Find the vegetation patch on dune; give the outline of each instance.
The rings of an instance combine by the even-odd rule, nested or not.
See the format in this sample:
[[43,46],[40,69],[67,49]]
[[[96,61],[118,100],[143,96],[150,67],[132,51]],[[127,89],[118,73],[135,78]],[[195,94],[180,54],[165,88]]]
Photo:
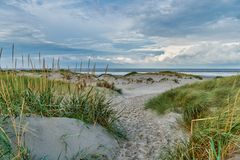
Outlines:
[[[235,104],[231,103],[231,104],[224,108],[214,115],[212,114],[205,118],[197,119],[192,120],[191,128],[190,133],[189,139],[181,142],[178,142],[160,153],[160,159],[173,160],[184,160],[201,159],[218,160],[231,158],[235,154],[239,154],[240,150],[240,118],[239,116],[240,112],[239,107]],[[240,103],[238,98],[237,103]]]
[[96,86],[98,87],[102,87],[118,92],[120,94],[122,94],[122,90],[118,88],[115,87],[114,83],[110,83],[104,80],[101,80],[97,82]]
[[77,118],[90,123],[98,123],[105,127],[107,127],[114,119],[114,113],[110,107],[110,101],[106,100],[105,96],[97,91],[90,87],[84,89],[80,88],[79,84],[73,84],[61,81],[51,80],[43,77],[41,78],[37,78],[22,76],[17,76],[11,73],[4,73],[0,75],[0,109],[1,115],[8,114],[10,110],[12,114],[16,116],[20,115],[22,102],[24,101],[24,107],[23,114],[28,115],[34,114],[49,117],[62,117]]
[[170,76],[174,76],[178,78],[194,78],[202,80],[203,78],[201,76],[197,75],[188,74],[176,72],[170,71],[162,71],[157,74],[161,75]]
[[203,79],[202,77],[197,75],[187,74],[177,72],[169,71],[153,72],[143,73],[139,73],[134,71],[132,72],[131,72],[123,76],[125,77],[137,75],[159,75],[172,77],[183,78],[191,78],[189,79],[193,78],[202,80]]
[[202,82],[198,82],[193,84],[188,84],[184,86],[168,91],[158,96],[153,98],[146,103],[146,108],[151,108],[155,110],[160,113],[164,113],[167,110],[172,110],[180,112],[184,114],[184,119],[187,124],[193,119],[200,118],[207,116],[210,112],[214,112],[220,108],[225,107],[230,101],[234,99],[234,97],[240,88],[240,76],[233,76],[235,77],[230,77],[218,79],[214,79]]
[[[6,118],[11,120],[13,126],[18,131],[15,120],[16,117],[38,115],[38,116],[53,117],[61,117],[76,118],[88,123],[99,124],[106,128],[111,132],[120,135],[120,132],[113,126],[118,117],[117,113],[111,108],[109,100],[102,94],[92,87],[87,87],[83,89],[81,87],[78,83],[74,84],[58,80],[50,80],[46,77],[37,78],[17,75],[15,72],[0,72],[0,108],[1,120]],[[18,142],[16,151],[13,150],[10,139],[4,129],[2,121],[0,121],[0,157],[9,158],[21,159],[28,155],[28,152],[22,147],[22,143]],[[20,136],[18,132],[16,136]]]
[[132,72],[130,72],[124,75],[125,77],[138,74],[138,72],[134,71]]
[[239,116],[240,112],[240,99],[239,95],[240,91],[240,76],[230,77],[210,80],[187,85],[168,91],[150,100],[146,104],[146,108],[151,108],[162,114],[170,110],[179,112],[183,114],[183,119],[185,126],[190,130],[190,138],[187,142],[177,145],[166,155],[165,159],[216,159],[225,159],[240,150],[240,120]]

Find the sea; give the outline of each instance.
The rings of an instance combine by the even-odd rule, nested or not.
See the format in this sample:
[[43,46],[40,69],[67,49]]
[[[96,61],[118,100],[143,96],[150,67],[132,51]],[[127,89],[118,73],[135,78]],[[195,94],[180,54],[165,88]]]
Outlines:
[[[236,75],[240,75],[240,68],[238,69],[199,69],[173,68],[109,68],[107,71],[108,74],[117,75],[124,75],[131,72],[145,73],[149,72],[153,72],[170,71],[177,72],[181,73],[197,75],[204,77],[223,77]],[[103,68],[98,68],[94,71],[96,75],[100,75],[105,73],[105,69]],[[85,72],[86,72],[87,69],[86,69],[82,71]],[[78,72],[77,70],[76,72]]]

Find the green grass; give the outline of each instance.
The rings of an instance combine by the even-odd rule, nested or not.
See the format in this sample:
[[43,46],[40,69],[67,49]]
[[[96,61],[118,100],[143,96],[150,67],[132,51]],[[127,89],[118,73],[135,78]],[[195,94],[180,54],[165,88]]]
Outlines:
[[105,96],[92,88],[87,88],[83,90],[79,88],[78,84],[72,84],[65,82],[61,81],[49,80],[46,78],[37,78],[22,76],[17,76],[11,73],[5,73],[0,75],[0,114],[8,114],[10,109],[13,115],[18,116],[21,110],[21,103],[23,99],[25,103],[24,106],[23,114],[28,115],[36,114],[48,117],[62,117],[77,118],[90,123],[98,123],[105,127],[110,124],[113,118],[114,112],[110,108],[110,101],[106,100]]
[[116,87],[114,83],[110,83],[105,80],[98,80],[96,84],[97,87],[101,87],[109,89],[113,91],[115,91],[120,94],[122,94],[122,90],[121,89]]
[[181,73],[170,71],[153,72],[144,73],[139,73],[134,71],[127,74],[123,76],[126,77],[134,75],[156,75],[167,76],[174,77],[172,76],[179,78],[188,78],[192,79],[193,78],[202,80],[203,78],[201,76],[188,74]]
[[183,117],[183,122],[190,132],[190,137],[189,141],[177,144],[166,153],[168,154],[161,154],[163,159],[183,160],[188,159],[211,159],[209,160],[225,159],[230,156],[235,152],[239,152],[240,150],[240,110],[240,76],[231,76],[233,77],[220,78],[196,83],[183,86],[166,92],[150,100],[146,104],[146,108],[150,108],[155,110],[161,114],[171,111],[182,113]]
[[187,85],[168,91],[158,96],[153,98],[146,103],[146,108],[150,108],[156,110],[157,112],[162,114],[168,110],[178,111],[184,114],[184,119],[187,124],[190,124],[191,119],[195,119],[204,117],[212,111],[225,106],[228,104],[228,99],[233,97],[237,92],[240,87],[240,76],[236,76],[234,77],[230,77],[205,81]]
[[124,77],[125,77],[138,74],[138,72],[134,71],[132,72],[130,72],[124,75]]
[[[165,150],[160,153],[160,159],[171,160],[184,160],[201,159],[218,160],[230,158],[234,154],[240,152],[240,120],[239,113],[240,115],[239,105],[234,104],[230,102],[230,105],[225,107],[225,108],[220,110],[216,113],[210,117],[202,119],[197,119],[192,122],[191,132],[189,140],[179,143],[177,143],[171,147]],[[239,104],[239,97],[238,96],[237,100]]]
[[168,76],[174,76],[178,78],[191,78],[189,79],[193,78],[202,80],[203,78],[201,76],[189,74],[180,73],[171,71],[162,71],[157,74]]
[[101,74],[97,76],[98,78],[103,76],[114,77],[112,78],[117,79],[117,77],[121,77],[117,75],[107,74],[103,73],[105,74]]
[[[11,119],[11,124],[16,132],[16,136],[21,136],[17,133],[15,117],[38,115],[46,117],[65,117],[78,119],[88,123],[99,124],[107,129],[116,136],[122,136],[118,128],[115,127],[115,121],[118,119],[118,115],[110,106],[111,101],[106,98],[104,94],[103,94],[93,87],[85,87],[83,90],[78,83],[74,84],[58,80],[50,80],[46,77],[37,78],[24,76],[19,76],[14,72],[0,72],[0,113],[1,117],[7,117]],[[12,143],[5,132],[3,123],[0,122],[0,157],[7,157],[19,159],[27,159],[23,158],[29,154],[19,141],[17,144],[17,149],[15,152],[12,147]]]

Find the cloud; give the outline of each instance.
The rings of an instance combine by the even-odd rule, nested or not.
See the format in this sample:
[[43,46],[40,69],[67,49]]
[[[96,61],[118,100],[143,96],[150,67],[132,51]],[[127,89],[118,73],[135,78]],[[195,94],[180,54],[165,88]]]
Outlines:
[[206,43],[206,42],[192,47],[187,50],[182,54],[177,55],[177,56],[170,60],[169,61],[170,63],[181,64],[185,63],[186,64],[215,65],[213,64],[224,65],[228,64],[230,65],[239,63],[240,59],[240,42],[230,43],[224,43],[218,42]]
[[214,65],[214,66],[219,65],[217,66],[226,65],[235,65],[239,63],[240,59],[240,42],[227,43],[215,42],[204,42],[195,45],[181,46],[173,46],[163,47],[157,50],[161,54],[148,54],[148,50],[141,50],[142,54],[138,54],[138,56],[134,53],[128,55],[108,56],[98,56],[94,59],[99,60],[104,60],[122,64],[132,64],[136,65],[139,64],[147,66],[151,66],[154,64],[163,67],[163,66],[168,67],[173,67],[180,66],[178,67],[191,66],[195,66],[202,67]]
[[[207,32],[206,28],[208,24],[211,25],[211,22],[218,22],[229,17],[234,17],[238,20],[239,16],[240,5],[238,1],[234,0],[227,1],[215,0],[210,1],[206,0],[199,1],[193,0],[186,0],[182,1],[174,0],[164,0],[158,3],[157,0],[149,0],[144,3],[143,7],[140,7],[137,17],[139,17],[137,25],[135,27],[139,29],[140,31],[146,35],[153,36],[176,37],[194,35],[196,34],[201,35],[201,32]],[[169,12],[165,13],[163,8],[167,9]],[[228,25],[224,27],[229,27]]]
[[104,0],[7,0],[1,0],[0,5],[0,44],[15,42],[21,46],[23,52],[28,52],[30,47],[35,47],[38,45],[37,49],[43,49],[45,46],[44,52],[51,54],[57,55],[68,61],[73,61],[80,56],[86,59],[90,56],[93,60],[106,63],[112,62],[116,66],[124,64],[144,67],[149,66],[157,67],[162,66],[185,66],[219,65],[226,64],[240,66],[235,62],[239,59],[240,25],[240,3],[236,0],[170,0],[118,0],[114,1]]
[[[39,30],[46,41],[51,41],[60,44],[68,44],[70,38],[74,43],[80,43],[79,38],[87,38],[93,40],[97,43],[103,42],[104,43],[108,43],[109,39],[104,37],[104,34],[110,33],[114,33],[118,31],[124,30],[131,26],[131,21],[126,17],[107,14],[100,9],[97,10],[97,7],[92,7],[86,6],[87,1],[78,1],[74,0],[64,1],[63,0],[57,1],[56,0],[50,1],[45,0],[41,1],[38,0],[22,1],[11,0],[7,1],[3,0],[2,4],[8,8],[1,11],[4,13],[1,18],[3,22],[7,24],[12,26],[12,28],[8,28],[9,32],[12,32],[12,35],[8,34],[9,39],[13,39],[17,36],[15,30],[19,30],[22,34],[29,38],[36,38],[33,36],[29,36],[29,34],[35,35],[35,30]],[[29,28],[34,28],[34,31],[27,29],[17,27],[20,25],[24,25]],[[30,17],[29,19],[21,18],[26,16]],[[17,18],[9,19],[5,17],[15,17]],[[22,17],[17,16],[21,12]],[[1,27],[5,25],[2,23]],[[25,34],[26,30],[29,31]]]

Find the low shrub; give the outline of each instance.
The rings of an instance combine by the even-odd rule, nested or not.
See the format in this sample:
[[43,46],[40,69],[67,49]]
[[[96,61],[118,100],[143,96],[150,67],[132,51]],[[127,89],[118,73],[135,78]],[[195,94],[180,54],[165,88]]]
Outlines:
[[132,72],[130,72],[124,75],[125,77],[138,74],[138,72],[134,71]]
[[97,87],[101,87],[105,88],[118,92],[120,94],[122,94],[122,90],[118,88],[115,87],[114,83],[110,83],[104,80],[99,80],[101,81],[98,81],[96,85]]

